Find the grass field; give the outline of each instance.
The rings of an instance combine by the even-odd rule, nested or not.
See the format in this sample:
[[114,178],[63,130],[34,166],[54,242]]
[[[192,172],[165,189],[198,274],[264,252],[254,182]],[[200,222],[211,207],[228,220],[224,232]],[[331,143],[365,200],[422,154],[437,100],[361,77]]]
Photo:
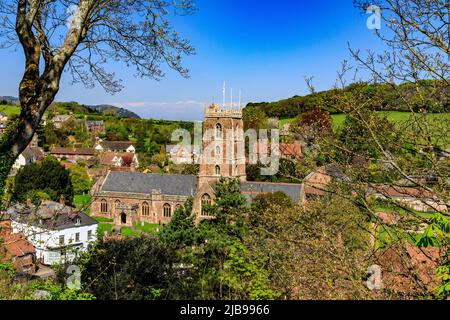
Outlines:
[[20,114],[20,107],[15,105],[0,105],[0,113],[4,113],[8,115],[9,116],[13,115],[17,115]]
[[[407,112],[385,111],[387,112],[382,112],[376,112],[382,116],[387,116],[388,120],[395,122],[400,122],[408,120],[412,113]],[[336,129],[341,128],[346,118],[346,114],[338,114],[331,116],[333,123],[333,127]],[[439,118],[444,118],[450,120],[450,113],[443,113],[441,114],[429,114],[430,119]],[[280,126],[283,126],[288,123],[292,123],[296,118],[292,118],[290,119],[280,119]]]
[[80,208],[89,204],[90,204],[91,200],[92,197],[89,195],[75,195],[73,201],[76,208]]

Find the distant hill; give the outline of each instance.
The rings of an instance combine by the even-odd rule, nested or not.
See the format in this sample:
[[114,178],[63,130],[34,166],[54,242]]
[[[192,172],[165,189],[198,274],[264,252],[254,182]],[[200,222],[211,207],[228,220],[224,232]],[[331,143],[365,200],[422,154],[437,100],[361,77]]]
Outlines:
[[15,97],[9,96],[0,96],[0,102],[6,102],[6,104],[15,105],[19,104],[19,99]]
[[[248,103],[246,107],[247,111],[253,108],[260,109],[269,117],[276,117],[282,119],[293,118],[315,107],[319,107],[327,111],[332,114],[337,114],[341,113],[337,107],[339,102],[339,97],[358,95],[359,99],[366,101],[369,108],[376,111],[410,111],[410,106],[416,111],[423,109],[431,113],[441,113],[450,112],[450,93],[444,85],[440,86],[442,89],[437,92],[431,89],[433,85],[439,86],[441,84],[426,80],[422,80],[421,84],[423,88],[430,87],[429,94],[425,93],[426,103],[422,104],[415,85],[410,83],[399,84],[395,89],[391,85],[381,84],[354,83],[348,86],[344,89],[336,89],[318,92],[303,96],[296,96],[286,99],[274,102],[264,102]],[[410,105],[405,104],[403,97],[409,101]]]
[[92,106],[85,106],[88,108],[92,110],[96,111],[105,115],[120,115],[124,117],[132,118],[141,119],[138,115],[131,111],[126,109],[110,105],[96,105]]
[[[127,109],[105,104],[101,105],[83,105],[74,101],[69,102],[55,102],[49,107],[49,111],[53,110],[64,113],[64,111],[68,112],[90,114],[115,115],[117,115],[129,118],[141,119],[138,115],[131,111]],[[10,96],[0,96],[0,104],[15,105],[19,104],[18,98]]]

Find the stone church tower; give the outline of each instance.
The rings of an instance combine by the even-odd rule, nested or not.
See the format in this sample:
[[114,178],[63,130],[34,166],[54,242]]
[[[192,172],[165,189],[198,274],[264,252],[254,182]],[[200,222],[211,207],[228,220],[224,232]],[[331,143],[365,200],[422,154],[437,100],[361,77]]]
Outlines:
[[241,110],[227,109],[221,109],[214,104],[205,109],[205,118],[203,124],[202,151],[200,159],[200,167],[197,192],[194,201],[194,210],[198,218],[208,218],[202,215],[202,203],[210,203],[214,201],[214,185],[221,177],[237,179],[243,182],[246,181],[245,150],[244,130]]

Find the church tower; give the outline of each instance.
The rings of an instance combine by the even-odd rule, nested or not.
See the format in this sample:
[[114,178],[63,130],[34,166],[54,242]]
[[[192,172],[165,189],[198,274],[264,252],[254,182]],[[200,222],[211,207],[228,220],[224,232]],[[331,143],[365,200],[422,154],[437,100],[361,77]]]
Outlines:
[[242,111],[233,109],[221,109],[217,106],[213,104],[205,109],[205,116],[203,124],[202,150],[200,160],[200,166],[198,182],[198,190],[194,202],[194,208],[198,218],[208,218],[202,215],[202,203],[211,203],[214,198],[214,184],[222,177],[233,179],[238,179],[243,182],[246,182],[245,151],[244,129],[243,124]]
[[203,125],[202,151],[199,176],[201,180],[212,182],[216,182],[220,177],[233,178],[237,178],[242,181],[246,181],[245,160],[245,153],[244,132],[242,114],[242,110],[226,109],[220,109],[217,105],[212,105],[205,109],[205,117]]

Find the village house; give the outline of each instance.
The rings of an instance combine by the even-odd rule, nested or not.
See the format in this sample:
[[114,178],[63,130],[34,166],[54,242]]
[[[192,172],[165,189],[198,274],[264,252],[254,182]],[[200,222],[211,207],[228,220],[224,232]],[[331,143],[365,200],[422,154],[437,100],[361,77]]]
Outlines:
[[[292,161],[301,159],[303,156],[302,150],[300,141],[293,143],[279,143],[278,147],[280,158]],[[259,142],[253,145],[252,155],[260,158],[269,157],[271,154],[271,144],[264,142]]]
[[414,187],[408,187],[379,184],[380,185],[372,185],[368,186],[367,191],[368,195],[376,198],[392,200],[417,211],[428,212],[440,211],[441,212],[448,212],[449,208],[449,204],[447,204],[427,190]]
[[45,201],[38,207],[34,206],[29,200],[27,204],[17,204],[7,209],[6,214],[11,220],[11,226],[14,234],[23,233],[28,241],[33,245],[36,250],[36,257],[43,265],[50,265],[63,263],[72,261],[80,252],[86,251],[90,243],[96,241],[97,237],[97,222],[82,212],[77,211],[76,209],[65,205],[63,199],[59,202]]
[[51,120],[55,128],[61,129],[64,124],[65,123],[71,121],[76,121],[76,120],[72,113],[71,113],[67,115],[57,115]]
[[189,164],[194,163],[194,162],[197,158],[199,156],[199,152],[195,151],[195,146],[189,145],[167,145],[166,148],[166,153],[168,157],[173,163],[178,164]]
[[[214,105],[205,110],[204,132],[211,129],[215,136],[204,135],[202,146],[203,150],[212,150],[214,154],[209,156],[204,153],[200,154],[200,171],[198,176],[190,175],[171,175],[124,172],[109,172],[105,178],[98,181],[92,191],[93,199],[91,207],[91,214],[96,217],[105,217],[113,219],[115,224],[119,226],[131,226],[138,221],[144,221],[149,223],[168,224],[178,206],[182,206],[189,197],[194,197],[193,209],[198,221],[202,219],[210,219],[209,213],[203,210],[204,206],[213,203],[215,198],[215,185],[221,177],[239,179],[242,192],[248,201],[252,201],[256,195],[282,191],[289,195],[297,203],[301,203],[303,199],[303,189],[301,184],[287,184],[252,182],[247,182],[246,178],[242,110],[222,110]],[[236,133],[242,131],[242,136],[238,134],[226,135],[227,129],[234,129]],[[232,159],[228,158],[229,145],[238,151],[232,153]]]
[[42,149],[36,146],[28,146],[18,157],[13,165],[13,169],[18,169],[31,163],[39,161],[44,159],[45,155]]
[[123,153],[109,152],[105,152],[100,154],[99,159],[100,165],[104,166],[111,170],[122,169],[128,171],[135,171],[139,167],[138,156],[134,153]]
[[96,154],[96,150],[93,148],[66,148],[54,147],[50,149],[50,154],[57,158],[59,160],[67,160],[76,162],[80,161],[87,162],[95,160]]
[[101,152],[120,152],[135,153],[136,151],[134,145],[134,143],[129,141],[108,141],[98,140],[95,146],[94,147],[96,151]]
[[0,223],[0,244],[1,242],[0,250],[3,250],[3,260],[12,262],[16,273],[32,275],[37,271],[36,260],[36,250],[26,239],[24,233],[13,233],[13,231],[10,220],[2,220]]
[[7,127],[8,121],[8,116],[4,113],[0,113],[0,135],[5,133]]
[[88,133],[95,136],[99,134],[105,133],[105,128],[104,121],[102,120],[96,121],[92,121],[86,120],[86,128]]

